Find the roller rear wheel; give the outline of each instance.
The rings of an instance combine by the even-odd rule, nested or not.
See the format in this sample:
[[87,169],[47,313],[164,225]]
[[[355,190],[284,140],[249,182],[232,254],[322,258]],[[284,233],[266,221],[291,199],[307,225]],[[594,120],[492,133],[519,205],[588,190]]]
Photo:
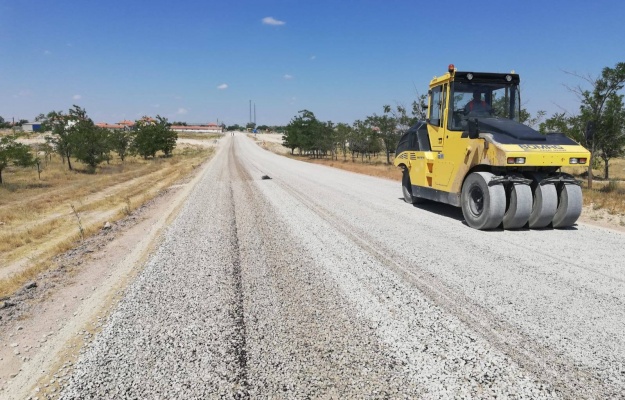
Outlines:
[[552,221],[556,212],[558,203],[558,197],[555,185],[551,184],[540,185],[539,182],[544,178],[541,174],[532,176],[534,182],[532,184],[533,204],[529,219],[529,227],[533,229],[539,229],[548,226]]
[[409,171],[406,169],[403,170],[402,181],[402,189],[404,200],[406,203],[413,204],[415,203],[414,198],[412,194],[412,187],[409,174]]
[[408,169],[404,169],[402,179],[402,189],[404,201],[411,204],[420,204],[426,202],[427,200],[413,195],[411,182]]
[[572,226],[577,220],[581,214],[582,210],[582,191],[580,186],[573,184],[562,184],[558,191],[558,205],[557,210],[553,218],[553,228],[564,228]]
[[528,184],[512,183],[508,195],[509,197],[508,208],[505,213],[503,219],[503,225],[504,229],[518,229],[524,227],[527,223],[531,215],[533,201],[531,188]]

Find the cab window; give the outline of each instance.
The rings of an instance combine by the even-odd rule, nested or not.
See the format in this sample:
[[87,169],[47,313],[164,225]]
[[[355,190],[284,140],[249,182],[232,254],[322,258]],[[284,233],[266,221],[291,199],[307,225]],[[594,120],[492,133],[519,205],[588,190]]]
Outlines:
[[429,117],[428,123],[437,126],[441,126],[441,122],[442,120],[441,116],[442,100],[442,86],[439,86],[431,89],[430,94]]

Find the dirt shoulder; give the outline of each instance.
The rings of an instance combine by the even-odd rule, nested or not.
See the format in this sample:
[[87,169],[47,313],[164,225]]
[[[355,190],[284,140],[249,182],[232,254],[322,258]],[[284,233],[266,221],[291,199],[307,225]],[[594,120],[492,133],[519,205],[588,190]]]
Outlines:
[[160,239],[161,234],[176,214],[191,190],[210,162],[205,162],[192,176],[170,187],[127,217],[112,224],[78,246],[55,259],[56,266],[27,285],[15,295],[0,301],[0,397],[8,399],[21,399],[33,396],[55,395],[59,383],[70,370],[83,344],[90,339],[103,323],[112,307],[122,294],[127,283],[141,270],[148,255]]

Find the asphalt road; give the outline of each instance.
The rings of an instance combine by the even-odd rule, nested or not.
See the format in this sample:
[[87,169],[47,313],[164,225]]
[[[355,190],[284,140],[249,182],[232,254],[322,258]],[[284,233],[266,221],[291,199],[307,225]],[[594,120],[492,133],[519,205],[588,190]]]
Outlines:
[[263,150],[242,134],[225,137],[218,153],[139,277],[131,286],[104,328],[82,355],[60,398],[287,398],[531,398],[598,399],[625,398],[625,235],[581,224],[566,230],[476,231],[466,225],[458,208],[432,204],[413,206],[403,202],[399,183],[291,160]]

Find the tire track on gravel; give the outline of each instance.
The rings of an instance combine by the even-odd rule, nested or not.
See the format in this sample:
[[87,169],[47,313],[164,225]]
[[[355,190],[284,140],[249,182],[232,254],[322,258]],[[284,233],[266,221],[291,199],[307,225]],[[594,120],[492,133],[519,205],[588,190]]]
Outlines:
[[411,270],[403,266],[401,254],[379,242],[365,231],[351,225],[348,220],[336,215],[330,210],[312,201],[307,195],[290,184],[278,178],[280,186],[330,225],[394,272],[418,289],[437,306],[454,316],[499,351],[512,359],[515,363],[546,383],[552,385],[562,397],[574,399],[622,398],[622,394],[618,388],[609,386],[592,372],[567,357],[552,350],[520,332],[512,325],[493,314],[466,296],[451,289],[441,280],[417,265],[411,264]]
[[[235,324],[235,337],[233,338],[234,348],[233,350],[239,365],[236,379],[241,390],[241,392],[236,393],[235,398],[240,399],[249,399],[248,364],[246,345],[246,327],[244,311],[244,299],[242,277],[241,256],[239,242],[239,235],[237,225],[237,212],[235,204],[235,199],[233,191],[233,176],[230,176],[228,193],[230,198],[229,205],[230,203],[232,218],[230,224],[232,235],[230,239],[230,245],[232,250],[233,264],[232,278],[234,282],[235,294],[234,293],[235,301],[231,315]],[[228,166],[230,172],[235,171],[239,180],[245,180],[245,177],[235,161],[236,155],[231,140],[230,145]],[[231,168],[234,164],[235,168]]]
[[[362,319],[348,306],[337,284],[315,260],[320,254],[308,254],[296,244],[269,201],[257,191],[260,180],[254,180],[246,168],[248,164],[238,158],[235,142],[232,159],[236,173],[243,182],[235,207],[241,207],[237,214],[245,224],[238,230],[242,235],[243,291],[246,297],[246,317],[249,321],[250,330],[248,340],[250,396],[261,398],[423,398],[423,392],[410,378],[404,363],[396,359],[393,351],[371,334],[374,324]],[[255,199],[255,206],[246,205],[250,199]]]

